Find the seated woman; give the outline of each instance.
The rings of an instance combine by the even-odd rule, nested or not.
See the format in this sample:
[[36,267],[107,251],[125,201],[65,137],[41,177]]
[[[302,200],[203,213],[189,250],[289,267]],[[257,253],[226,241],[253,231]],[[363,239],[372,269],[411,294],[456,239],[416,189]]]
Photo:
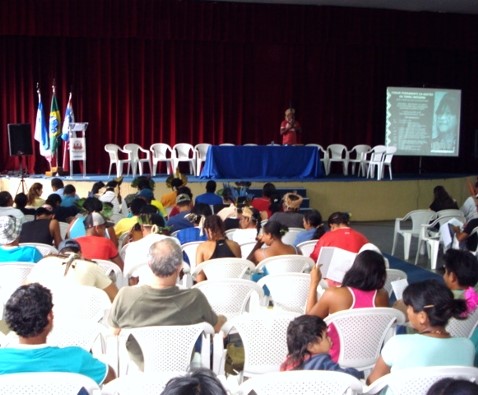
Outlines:
[[324,222],[323,224],[321,213],[317,210],[313,209],[304,213],[303,225],[305,230],[298,234],[294,242],[295,246],[305,241],[320,239],[325,233]]
[[[275,221],[270,220],[264,225],[262,234],[258,236],[259,240],[247,259],[248,259],[257,265],[258,263],[267,258],[275,256],[295,254],[300,255],[300,253],[296,247],[282,243],[282,237],[288,230],[288,228]],[[265,243],[267,248],[261,248]]]
[[362,234],[354,230],[350,226],[350,217],[348,213],[342,212],[333,212],[328,219],[328,223],[330,230],[323,235],[317,243],[310,257],[316,262],[320,253],[321,247],[328,246],[341,248],[351,252],[358,253],[361,247],[368,242],[367,238]]
[[19,243],[33,242],[53,245],[57,248],[62,240],[60,230],[59,222],[53,218],[53,212],[44,207],[39,207],[36,212],[34,221],[25,222],[22,226]]
[[[310,315],[315,315],[324,318],[331,314],[339,311],[358,308],[379,307],[388,307],[389,303],[387,290],[383,289],[386,279],[386,268],[383,256],[374,251],[367,250],[358,254],[354,261],[353,265],[345,275],[341,286],[327,288],[321,297],[317,301],[317,290],[321,277],[320,269],[315,264],[311,271],[311,279],[306,309],[306,313]],[[329,325],[329,335],[332,340],[332,347],[329,353],[334,361],[337,361],[340,348],[340,344],[337,331],[333,325]]]
[[439,185],[434,187],[433,192],[434,198],[432,202],[429,207],[432,210],[437,212],[438,211],[448,209],[458,209],[457,202],[449,194],[443,186]]
[[261,227],[261,217],[259,211],[254,208],[246,207],[241,208],[243,209],[238,209],[237,211],[239,215],[239,222],[240,228],[235,230],[232,234],[228,237],[239,244],[243,244],[248,242],[252,242],[256,241]]
[[40,183],[35,183],[29,188],[27,196],[27,203],[26,207],[29,208],[33,208],[35,209],[42,206],[45,202],[45,199],[41,198],[41,196],[43,192],[43,185]]
[[473,366],[475,349],[470,339],[464,338],[452,338],[445,329],[451,317],[460,318],[466,311],[466,301],[461,299],[454,299],[453,294],[445,285],[433,280],[428,280],[411,284],[403,292],[403,300],[407,308],[407,313],[410,324],[419,333],[393,336],[384,346],[380,356],[367,380],[368,384],[393,371],[408,368],[430,366],[445,366],[449,365],[462,366]]
[[[210,259],[230,257],[241,257],[241,250],[239,245],[234,241],[226,239],[224,227],[223,223],[220,217],[216,215],[210,215],[204,222],[204,230],[207,236],[208,240],[199,245],[196,256],[196,264],[198,265]],[[199,272],[196,277],[196,281],[199,282],[207,279],[204,272]]]

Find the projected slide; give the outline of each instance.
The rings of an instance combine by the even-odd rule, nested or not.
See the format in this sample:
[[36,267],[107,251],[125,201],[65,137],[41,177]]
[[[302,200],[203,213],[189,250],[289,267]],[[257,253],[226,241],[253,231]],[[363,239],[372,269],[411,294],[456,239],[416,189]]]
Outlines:
[[461,95],[461,90],[396,87],[387,87],[386,116],[386,129],[385,144],[397,147],[396,155],[409,156],[458,156],[459,147]]

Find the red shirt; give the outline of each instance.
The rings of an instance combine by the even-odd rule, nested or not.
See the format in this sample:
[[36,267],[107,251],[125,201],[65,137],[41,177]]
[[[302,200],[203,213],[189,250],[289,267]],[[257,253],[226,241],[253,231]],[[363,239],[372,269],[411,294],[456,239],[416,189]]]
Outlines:
[[[282,144],[285,145],[285,144],[292,145],[297,143],[297,132],[301,129],[300,125],[298,121],[294,121],[294,127],[290,129],[286,132],[282,134]],[[281,130],[287,128],[289,125],[289,121],[285,120],[281,122],[281,127],[280,125]]]
[[333,231],[326,232],[318,241],[310,257],[316,262],[319,255],[321,247],[324,246],[338,247],[351,252],[357,253],[364,244],[368,243],[368,239],[362,234],[350,228],[347,227],[343,228],[339,228]]
[[84,258],[89,259],[100,259],[109,260],[118,256],[118,251],[114,243],[109,239],[105,237],[99,236],[83,236],[75,239],[80,245],[82,254]]

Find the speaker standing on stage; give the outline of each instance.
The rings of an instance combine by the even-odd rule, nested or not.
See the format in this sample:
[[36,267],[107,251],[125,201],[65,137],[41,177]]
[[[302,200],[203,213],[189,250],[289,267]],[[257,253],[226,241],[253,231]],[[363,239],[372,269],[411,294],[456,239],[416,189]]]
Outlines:
[[282,137],[282,145],[292,145],[297,143],[297,133],[301,133],[301,127],[299,122],[295,118],[295,109],[289,107],[285,112],[285,118],[282,122],[280,128],[280,133]]

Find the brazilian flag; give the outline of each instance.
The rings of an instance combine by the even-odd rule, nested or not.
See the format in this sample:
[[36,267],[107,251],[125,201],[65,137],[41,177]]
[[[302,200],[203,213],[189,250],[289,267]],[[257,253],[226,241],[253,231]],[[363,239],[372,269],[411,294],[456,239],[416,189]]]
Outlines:
[[55,92],[55,87],[53,87],[53,92],[50,111],[49,124],[50,149],[52,157],[56,155],[56,151],[58,147],[58,140],[61,134],[62,129],[61,128],[61,118],[58,104]]

